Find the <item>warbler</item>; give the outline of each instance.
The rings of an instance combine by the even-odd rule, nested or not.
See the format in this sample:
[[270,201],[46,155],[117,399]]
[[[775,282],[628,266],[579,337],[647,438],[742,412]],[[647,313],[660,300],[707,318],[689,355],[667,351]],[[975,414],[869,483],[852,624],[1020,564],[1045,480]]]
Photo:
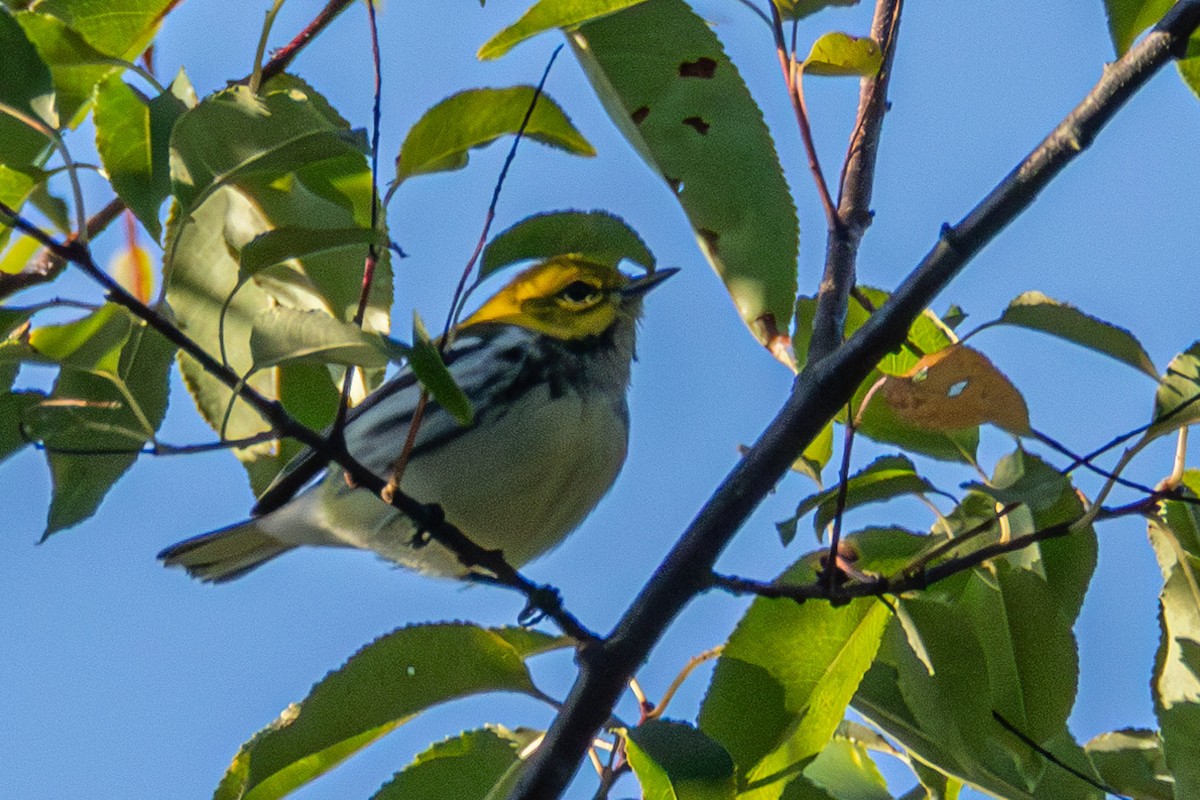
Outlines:
[[[614,267],[562,255],[527,268],[459,325],[444,356],[448,369],[473,404],[474,420],[464,427],[432,399],[427,403],[399,483],[400,490],[424,503],[438,503],[448,520],[481,547],[501,550],[507,562],[516,568],[550,549],[577,527],[611,487],[626,457],[629,423],[626,395],[644,294],[678,270],[664,268],[633,280]],[[419,532],[408,517],[369,491],[349,485],[342,470],[311,450],[296,457],[264,493],[245,522],[179,542],[158,554],[166,566],[182,566],[191,576],[210,582],[232,581],[298,545],[360,548],[407,567],[439,576],[470,577],[454,554],[434,541],[419,541]],[[407,367],[350,411],[343,431],[348,452],[365,467],[386,478],[401,455],[422,390],[415,376]]]

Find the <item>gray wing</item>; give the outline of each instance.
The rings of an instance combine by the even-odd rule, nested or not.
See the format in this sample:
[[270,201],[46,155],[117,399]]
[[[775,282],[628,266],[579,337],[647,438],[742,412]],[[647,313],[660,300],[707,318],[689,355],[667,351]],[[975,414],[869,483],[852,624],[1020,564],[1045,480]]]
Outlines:
[[[348,413],[345,434],[348,451],[364,466],[381,476],[385,476],[402,449],[422,389],[409,367],[405,368]],[[461,388],[470,398],[483,398],[490,395],[520,372],[527,355],[528,341],[522,330],[505,326],[491,336],[467,335],[458,337],[444,356],[445,362]],[[306,449],[291,460],[276,477],[252,509],[252,515],[261,516],[281,507],[327,468],[328,458],[317,451]],[[465,432],[471,426],[463,426],[431,398],[423,415],[413,455],[430,446],[442,444]]]

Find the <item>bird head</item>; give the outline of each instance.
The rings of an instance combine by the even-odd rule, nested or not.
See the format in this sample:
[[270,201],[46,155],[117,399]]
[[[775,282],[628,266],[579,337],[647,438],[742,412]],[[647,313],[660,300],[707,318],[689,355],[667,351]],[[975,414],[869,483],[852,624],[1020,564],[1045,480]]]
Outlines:
[[637,278],[630,278],[614,267],[589,261],[573,256],[558,256],[535,265],[521,272],[463,323],[464,328],[484,322],[493,322],[518,325],[565,341],[600,335],[620,320],[634,321],[640,313],[643,294],[679,270],[673,268],[658,270]]

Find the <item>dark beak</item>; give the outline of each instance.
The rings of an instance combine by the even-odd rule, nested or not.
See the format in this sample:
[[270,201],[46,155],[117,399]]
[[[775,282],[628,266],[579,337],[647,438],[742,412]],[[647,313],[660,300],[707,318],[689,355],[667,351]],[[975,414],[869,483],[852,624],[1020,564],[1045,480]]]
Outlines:
[[679,268],[665,268],[654,271],[634,280],[619,290],[624,297],[640,297],[673,275],[680,271]]

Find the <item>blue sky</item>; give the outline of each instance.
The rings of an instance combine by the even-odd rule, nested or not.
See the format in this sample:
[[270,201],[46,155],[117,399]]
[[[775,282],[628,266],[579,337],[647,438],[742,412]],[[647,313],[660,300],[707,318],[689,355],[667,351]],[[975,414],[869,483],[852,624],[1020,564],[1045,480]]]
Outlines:
[[[206,587],[160,567],[153,556],[163,545],[241,519],[253,502],[241,469],[229,453],[143,461],[118,485],[92,520],[37,547],[50,489],[41,455],[29,450],[0,466],[0,609],[0,784],[11,797],[208,797],[239,745],[363,644],[410,621],[468,619],[486,624],[511,624],[523,604],[514,594],[415,577],[359,552],[294,552],[233,585]],[[531,143],[523,143],[498,210],[496,231],[532,213],[563,208],[610,209],[637,228],[661,262],[684,271],[649,298],[631,394],[633,429],[629,461],[615,488],[572,539],[527,570],[534,579],[554,583],[586,625],[606,631],[706,498],[782,403],[792,378],[747,335],[719,281],[705,263],[671,194],[624,144],[567,52],[546,86],[600,152],[598,159],[576,159]],[[862,247],[860,280],[884,288],[894,285],[932,245],[942,222],[957,220],[1084,96],[1113,55],[1100,2],[929,0],[906,8],[878,168],[874,223]],[[1169,68],[1136,97],[1083,156],[950,287],[934,308],[959,303],[978,323],[996,316],[1013,296],[1034,288],[1135,331],[1159,367],[1200,336],[1194,308],[1195,225],[1200,216],[1200,161],[1194,157],[1200,106]],[[1071,728],[1080,741],[1116,727],[1153,725],[1148,683],[1156,639],[1158,575],[1142,524],[1132,518],[1100,527],[1101,562],[1077,629],[1083,674]],[[535,82],[558,38],[551,34],[524,44],[499,62],[476,63],[476,47],[523,11],[523,2],[426,2],[388,3],[380,18],[385,62],[384,175],[408,127],[434,102],[461,88]],[[993,329],[975,340],[1026,394],[1035,427],[1085,451],[1148,419],[1154,384],[1125,367],[1033,333]],[[398,329],[416,306],[427,319],[440,319],[478,233],[503,153],[494,147],[474,155],[467,171],[409,181],[390,208],[392,235],[411,256],[396,266]],[[813,291],[823,256],[824,228],[766,27],[733,0],[702,0],[694,5],[712,22],[766,112],[800,210],[802,291]],[[367,797],[426,744],[485,721],[544,727],[549,710],[523,698],[486,698],[433,710],[297,794],[301,799]],[[248,71],[266,4],[191,1],[169,16],[155,56],[163,77],[184,64],[201,95]],[[371,99],[365,11],[356,6],[299,58],[295,68],[357,125],[368,125]],[[651,698],[660,694],[689,656],[724,641],[745,603],[715,594],[695,601],[655,651],[640,677]],[[797,475],[784,480],[721,559],[723,571],[771,577],[812,545],[802,534],[786,551],[773,527],[812,488]],[[806,93],[826,168],[835,172],[858,96],[854,81],[809,79]],[[176,380],[163,439],[178,443],[211,440]],[[833,28],[865,33],[870,8],[830,10],[801,26],[802,40]],[[919,504],[900,502],[854,514],[848,522],[929,525]],[[551,695],[564,695],[574,671],[561,653],[536,662],[536,678]],[[276,24],[276,46],[308,20],[319,3],[287,5]],[[1133,476],[1151,484],[1170,470],[1169,447],[1145,454]],[[708,679],[702,670],[671,706],[676,717],[692,717]],[[991,430],[980,451],[986,465],[1011,448],[1010,438]],[[952,488],[972,474],[922,461],[932,479]],[[94,288],[73,277],[52,288],[54,294],[95,300]],[[859,467],[889,449],[860,444],[854,454]],[[89,130],[67,140],[87,160]],[[95,184],[88,198],[93,211],[108,199]],[[585,780],[573,796],[591,796]]]

